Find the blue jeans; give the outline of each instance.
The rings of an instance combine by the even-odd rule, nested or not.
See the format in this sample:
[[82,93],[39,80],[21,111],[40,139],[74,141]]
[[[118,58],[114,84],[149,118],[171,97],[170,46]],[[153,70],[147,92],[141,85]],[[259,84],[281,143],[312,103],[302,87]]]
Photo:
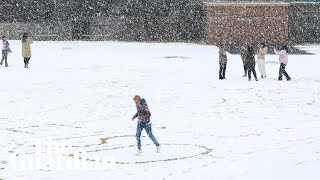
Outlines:
[[154,136],[152,132],[152,124],[150,122],[146,122],[148,123],[138,121],[137,125],[136,136],[138,149],[141,149],[141,134],[143,130],[144,129],[145,129],[149,137],[153,142],[156,146],[159,146],[159,144],[155,137]]

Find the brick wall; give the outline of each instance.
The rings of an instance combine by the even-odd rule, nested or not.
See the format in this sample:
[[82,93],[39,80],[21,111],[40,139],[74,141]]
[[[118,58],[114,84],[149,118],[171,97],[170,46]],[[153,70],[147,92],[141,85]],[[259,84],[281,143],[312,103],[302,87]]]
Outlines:
[[225,41],[227,42],[240,44],[247,41],[254,42],[262,41],[270,43],[282,43],[288,41],[288,4],[284,3],[270,3],[266,4],[262,3],[244,3],[246,4],[229,3],[225,4],[221,3],[210,3],[206,5],[206,40],[210,43],[219,43]]

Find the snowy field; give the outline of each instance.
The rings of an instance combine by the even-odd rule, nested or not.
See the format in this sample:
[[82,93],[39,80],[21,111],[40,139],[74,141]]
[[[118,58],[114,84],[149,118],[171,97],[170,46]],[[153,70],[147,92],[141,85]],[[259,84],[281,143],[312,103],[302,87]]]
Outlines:
[[[267,79],[249,82],[243,76],[242,62],[239,55],[228,55],[227,80],[218,81],[218,51],[217,47],[188,44],[159,44],[104,42],[36,42],[32,45],[33,55],[29,69],[23,68],[19,41],[11,41],[13,53],[9,55],[9,68],[0,67],[0,105],[1,109],[0,120],[0,177],[5,180],[38,180],[43,179],[66,180],[74,179],[81,180],[93,179],[97,180],[116,179],[175,179],[258,180],[299,180],[303,179],[314,180],[320,179],[319,167],[320,163],[320,45],[300,47],[317,55],[290,55],[287,70],[293,81],[277,82],[278,64],[276,55],[267,55]],[[21,160],[35,156],[35,138],[50,138],[55,142],[71,144],[64,154],[56,155],[79,161],[86,160],[92,162],[96,161],[90,157],[114,157],[115,169],[97,170],[51,170],[45,166],[35,170],[18,170],[13,168],[10,158],[14,156]],[[162,145],[162,152],[157,154],[148,137],[142,137],[143,154],[135,157],[135,132],[136,122],[130,121],[136,109],[132,99],[136,93],[145,97],[151,109],[154,133]],[[76,151],[86,152],[89,158],[74,158]],[[46,152],[41,150],[41,161],[49,162]]]

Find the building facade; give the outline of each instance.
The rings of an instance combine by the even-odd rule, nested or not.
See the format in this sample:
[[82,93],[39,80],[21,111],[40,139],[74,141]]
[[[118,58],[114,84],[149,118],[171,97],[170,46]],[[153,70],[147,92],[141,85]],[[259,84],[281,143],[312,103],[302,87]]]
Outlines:
[[288,36],[288,9],[289,5],[286,3],[247,3],[243,4],[235,3],[208,3],[206,6],[206,14],[207,18],[206,20],[207,26],[206,24],[207,41],[210,43],[223,43],[221,42],[239,44],[247,42],[251,43],[259,41],[265,41],[269,43],[274,43],[287,42],[289,37]]
[[262,0],[247,1],[235,0],[227,0],[223,1],[215,0],[80,0],[1,0],[0,5],[0,33],[6,35],[11,39],[20,39],[23,32],[28,32],[33,35],[35,40],[108,40],[131,41],[175,42],[218,43],[225,41],[236,43],[242,43],[246,41],[266,41],[274,43],[284,43],[291,42],[295,43],[314,42],[320,42],[320,2],[285,2]]
[[267,42],[272,44],[295,43],[315,43],[320,42],[320,2],[294,2],[254,1],[249,2],[247,1],[242,3],[229,1],[227,2],[217,2],[212,0],[209,2],[205,3],[206,25],[206,41],[209,43],[216,43],[216,44],[225,42],[239,44],[247,42]]

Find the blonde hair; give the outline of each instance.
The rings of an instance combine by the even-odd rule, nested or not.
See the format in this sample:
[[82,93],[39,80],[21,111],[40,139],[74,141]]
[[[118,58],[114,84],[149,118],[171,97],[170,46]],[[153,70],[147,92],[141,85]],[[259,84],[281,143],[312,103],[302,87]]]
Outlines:
[[137,95],[135,95],[133,99],[134,100],[140,100],[141,98],[141,96]]

